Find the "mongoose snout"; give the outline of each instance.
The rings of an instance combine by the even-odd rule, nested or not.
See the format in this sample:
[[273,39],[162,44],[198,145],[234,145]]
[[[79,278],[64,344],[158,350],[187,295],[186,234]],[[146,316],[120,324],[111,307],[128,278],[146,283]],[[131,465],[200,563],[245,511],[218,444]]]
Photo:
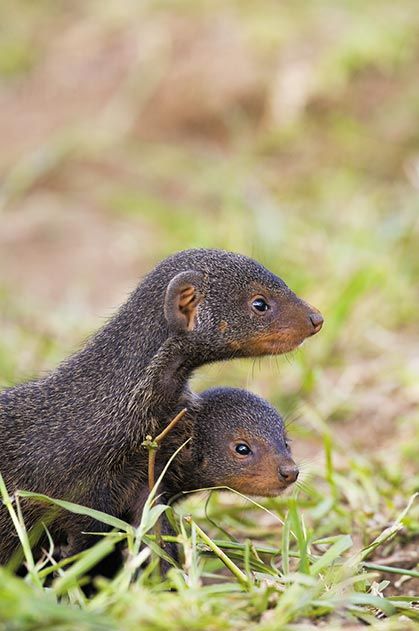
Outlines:
[[313,310],[309,317],[311,322],[313,325],[314,329],[312,334],[319,332],[322,327],[324,320],[322,314],[317,310]]
[[297,479],[299,474],[299,470],[297,466],[294,461],[290,459],[280,464],[278,470],[279,479],[288,485],[294,483]]

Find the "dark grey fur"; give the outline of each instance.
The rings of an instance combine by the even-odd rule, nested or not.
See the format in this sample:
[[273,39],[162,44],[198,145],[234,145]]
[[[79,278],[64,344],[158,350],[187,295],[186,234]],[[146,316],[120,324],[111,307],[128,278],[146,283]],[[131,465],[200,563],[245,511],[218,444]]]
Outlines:
[[[186,382],[194,368],[209,362],[258,354],[278,353],[290,350],[317,331],[312,317],[318,312],[296,296],[283,281],[256,262],[244,256],[217,250],[190,250],[176,254],[162,262],[144,279],[117,313],[80,351],[65,361],[48,376],[4,391],[0,395],[0,469],[10,492],[22,488],[77,502],[116,515],[127,514],[134,500],[144,472],[138,470],[138,457],[146,434],[156,434],[182,405],[192,403]],[[86,544],[80,530],[98,530],[99,525],[86,518],[70,519],[67,514],[56,521],[57,532],[65,531],[72,552]],[[196,303],[193,326],[187,328],[177,307],[177,282],[194,286]],[[13,528],[5,508],[0,506],[0,563],[7,560],[16,544]],[[262,291],[272,297],[273,307],[265,319],[250,312],[248,301],[252,295]],[[44,509],[33,503],[25,507],[25,517],[29,528],[39,519]],[[281,343],[261,347],[253,340],[273,331],[280,336]]]

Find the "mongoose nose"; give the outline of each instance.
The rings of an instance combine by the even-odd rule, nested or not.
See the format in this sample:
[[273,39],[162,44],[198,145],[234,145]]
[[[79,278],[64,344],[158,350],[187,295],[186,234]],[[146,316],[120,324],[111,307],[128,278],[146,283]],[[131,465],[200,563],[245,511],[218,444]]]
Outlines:
[[323,317],[320,312],[312,312],[309,317],[312,323],[316,333],[320,330],[322,326],[324,321]]
[[285,463],[280,465],[278,471],[280,479],[287,484],[291,484],[297,480],[299,474],[299,470],[295,463]]

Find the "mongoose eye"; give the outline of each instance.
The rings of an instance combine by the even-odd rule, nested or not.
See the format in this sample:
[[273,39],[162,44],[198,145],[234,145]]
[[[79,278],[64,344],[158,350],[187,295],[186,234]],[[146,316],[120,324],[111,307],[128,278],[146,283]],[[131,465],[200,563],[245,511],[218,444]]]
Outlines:
[[243,443],[240,443],[236,445],[235,450],[238,454],[242,456],[246,456],[252,453],[250,448],[247,444]]
[[271,306],[267,303],[265,299],[261,297],[256,297],[252,302],[252,308],[259,313],[263,313],[269,310]]

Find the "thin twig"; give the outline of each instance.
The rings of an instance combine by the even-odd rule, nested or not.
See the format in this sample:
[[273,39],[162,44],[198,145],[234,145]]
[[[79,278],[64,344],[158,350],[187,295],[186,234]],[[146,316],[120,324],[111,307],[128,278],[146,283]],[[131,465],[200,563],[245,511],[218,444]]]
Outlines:
[[149,491],[151,492],[154,486],[155,482],[154,478],[155,464],[156,455],[157,447],[150,447],[149,451],[148,464],[148,479]]
[[185,414],[188,408],[183,408],[172,420],[164,430],[154,439],[150,436],[146,436],[146,440],[141,444],[149,451],[148,470],[148,477],[149,491],[151,492],[155,484],[155,462],[157,449],[165,438],[173,429]]
[[169,432],[174,428],[179,421],[185,414],[187,412],[187,408],[183,408],[173,419],[165,429],[155,438],[155,441],[159,446]]
[[[172,420],[164,430],[154,439],[150,436],[146,436],[146,440],[142,444],[148,451],[148,480],[149,492],[152,493],[155,485],[155,463],[157,450],[165,438],[173,429],[185,414],[188,408],[183,408]],[[160,547],[164,548],[164,543],[161,537],[161,532],[159,520],[157,520],[154,530],[155,530],[156,540]]]

